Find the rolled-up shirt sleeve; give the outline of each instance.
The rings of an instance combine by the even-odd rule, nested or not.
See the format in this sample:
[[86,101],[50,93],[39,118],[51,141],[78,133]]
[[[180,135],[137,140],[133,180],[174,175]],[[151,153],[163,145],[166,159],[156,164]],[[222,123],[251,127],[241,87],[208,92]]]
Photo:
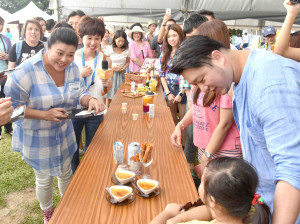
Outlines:
[[9,76],[5,85],[4,90],[6,97],[11,97],[12,103],[14,108],[20,105],[25,105],[28,100],[30,96],[30,89],[32,84],[32,80],[30,76],[25,73],[21,70],[20,70],[13,73]]
[[258,118],[258,122],[263,129],[265,137],[267,148],[270,153],[275,165],[275,177],[276,181],[282,180],[287,182],[299,190],[300,190],[300,90],[296,83],[283,84],[273,85],[264,90],[259,101],[256,102],[255,107],[253,111],[257,111],[256,117]]

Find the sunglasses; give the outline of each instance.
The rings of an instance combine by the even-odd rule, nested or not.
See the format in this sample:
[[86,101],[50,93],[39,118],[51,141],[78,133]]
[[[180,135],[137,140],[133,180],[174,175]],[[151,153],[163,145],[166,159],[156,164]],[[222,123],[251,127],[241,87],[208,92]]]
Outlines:
[[201,199],[200,198],[198,199],[193,203],[189,202],[184,205],[181,209],[180,211],[183,210],[187,211],[188,210],[192,207],[197,207],[203,205],[203,203]]

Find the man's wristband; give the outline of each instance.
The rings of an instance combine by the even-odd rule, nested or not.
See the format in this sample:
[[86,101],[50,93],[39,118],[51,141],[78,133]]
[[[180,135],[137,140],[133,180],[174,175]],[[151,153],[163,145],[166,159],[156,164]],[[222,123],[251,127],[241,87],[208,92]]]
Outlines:
[[169,92],[165,95],[167,96],[171,94],[171,92]]

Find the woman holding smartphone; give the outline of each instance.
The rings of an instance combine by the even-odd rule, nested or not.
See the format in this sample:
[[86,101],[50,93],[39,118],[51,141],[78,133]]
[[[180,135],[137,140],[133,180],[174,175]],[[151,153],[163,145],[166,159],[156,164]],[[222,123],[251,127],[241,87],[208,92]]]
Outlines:
[[66,111],[75,108],[79,104],[88,108],[89,112],[93,109],[98,113],[104,110],[105,106],[87,92],[82,79],[81,80],[79,68],[73,63],[75,53],[78,43],[78,39],[76,33],[72,30],[68,28],[57,28],[52,33],[47,43],[47,48],[42,50],[37,54],[20,65],[22,69],[16,70],[9,76],[4,90],[6,95],[12,98],[13,108],[22,105],[26,105],[25,118],[15,122],[12,144],[12,150],[20,152],[25,162],[29,164],[34,170],[36,181],[36,192],[44,217],[44,223],[48,223],[54,211],[52,194],[53,190],[52,186],[54,177],[58,177],[58,186],[61,196],[64,193],[72,176],[71,165],[71,161],[77,147],[75,141],[76,141],[72,122],[68,118]]

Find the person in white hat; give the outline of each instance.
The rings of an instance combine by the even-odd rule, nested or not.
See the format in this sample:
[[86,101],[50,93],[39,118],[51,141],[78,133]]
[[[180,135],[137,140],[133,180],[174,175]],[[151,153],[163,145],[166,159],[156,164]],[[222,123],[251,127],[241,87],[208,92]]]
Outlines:
[[128,35],[129,37],[133,39],[133,43],[132,41],[129,46],[131,50],[131,55],[129,68],[131,73],[135,73],[139,72],[142,65],[145,59],[145,58],[149,57],[152,58],[153,56],[152,52],[149,42],[141,40],[145,37],[145,33],[142,28],[138,26],[134,26],[130,31]]
[[148,23],[148,32],[146,33],[146,37],[148,42],[152,42],[151,41],[154,35],[155,29],[157,28],[157,24],[155,20],[150,20]]

